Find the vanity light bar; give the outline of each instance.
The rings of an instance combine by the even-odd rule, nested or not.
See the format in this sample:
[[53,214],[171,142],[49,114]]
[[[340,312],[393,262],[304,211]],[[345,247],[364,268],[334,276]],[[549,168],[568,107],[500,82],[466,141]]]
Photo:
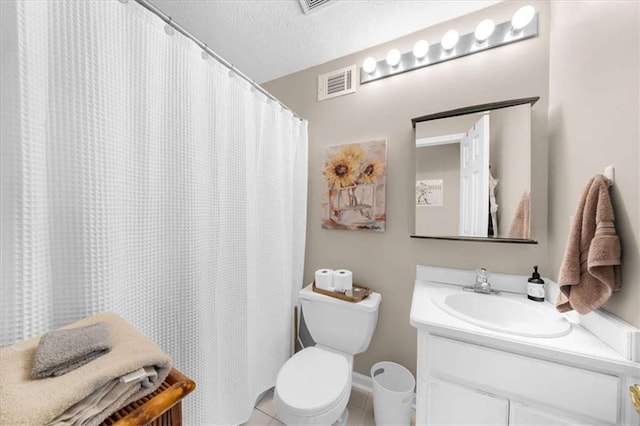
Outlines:
[[360,67],[360,84],[363,84],[450,60],[480,52],[486,50],[532,38],[538,36],[538,15],[534,12],[533,18],[521,29],[515,29],[511,21],[496,24],[494,30],[484,42],[477,42],[475,31],[460,36],[456,43],[450,50],[446,50],[442,47],[442,43],[437,43],[429,46],[426,55],[420,59],[416,57],[412,51],[402,54],[396,66],[390,65],[386,59],[381,60],[374,63],[375,59],[371,58],[366,59],[366,70]]

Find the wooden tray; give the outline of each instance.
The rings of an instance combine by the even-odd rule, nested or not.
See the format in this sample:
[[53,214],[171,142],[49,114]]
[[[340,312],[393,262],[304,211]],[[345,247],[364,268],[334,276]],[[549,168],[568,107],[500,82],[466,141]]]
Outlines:
[[366,287],[355,284],[353,284],[353,289],[344,293],[322,289],[315,286],[315,280],[312,286],[312,290],[317,293],[336,298],[347,302],[356,303],[361,301],[367,297],[372,293],[372,290]]

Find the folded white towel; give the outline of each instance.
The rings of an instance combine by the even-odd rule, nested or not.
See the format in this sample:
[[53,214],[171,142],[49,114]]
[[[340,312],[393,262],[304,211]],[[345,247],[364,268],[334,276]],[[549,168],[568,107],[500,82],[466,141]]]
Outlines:
[[[113,313],[103,313],[86,318],[64,328],[72,328],[102,322],[107,323],[114,347],[110,352],[81,367],[60,376],[35,380],[31,379],[30,374],[39,337],[15,344],[0,350],[0,425],[45,425],[50,423],[74,406],[76,407],[67,414],[76,415],[75,408],[82,407],[89,410],[79,414],[81,418],[90,411],[89,420],[85,419],[85,425],[97,425],[114,412],[134,401],[154,391],[165,379],[171,369],[171,359],[151,341],[136,330],[123,319]],[[121,383],[120,378],[145,367],[151,367],[157,371],[128,383]]]
[[53,419],[47,426],[61,426],[84,425],[90,422],[102,413],[113,409],[113,407],[127,405],[123,403],[135,392],[142,387],[155,389],[158,377],[157,370],[153,367],[140,368],[141,374],[136,374],[132,380],[124,381],[125,376],[118,378],[112,380],[94,392],[90,395],[69,408],[62,414]]

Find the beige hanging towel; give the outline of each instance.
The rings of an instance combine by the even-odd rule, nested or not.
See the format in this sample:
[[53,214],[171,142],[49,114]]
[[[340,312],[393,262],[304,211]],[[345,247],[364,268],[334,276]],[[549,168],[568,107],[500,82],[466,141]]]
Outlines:
[[622,284],[620,276],[621,254],[620,242],[615,230],[613,209],[610,199],[607,179],[602,175],[595,175],[588,183],[582,195],[571,224],[570,233],[558,279],[560,290],[556,304],[557,310],[561,312],[575,310],[581,314],[586,314],[602,306],[609,298],[613,292],[619,290]]
[[529,193],[526,190],[523,194],[521,199],[516,208],[509,232],[507,233],[508,238],[529,239],[530,235],[530,216],[531,202]]

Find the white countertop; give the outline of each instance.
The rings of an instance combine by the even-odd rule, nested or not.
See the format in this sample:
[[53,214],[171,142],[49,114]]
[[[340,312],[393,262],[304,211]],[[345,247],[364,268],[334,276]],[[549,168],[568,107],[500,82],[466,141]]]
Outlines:
[[[453,293],[463,291],[461,286],[420,280],[415,281],[410,318],[410,323],[419,330],[433,334],[521,354],[614,374],[623,374],[640,375],[640,364],[628,360],[582,326],[569,316],[565,316],[572,325],[572,331],[565,336],[549,338],[526,337],[508,334],[479,327],[453,316],[436,306],[431,297],[434,291],[440,292],[449,290]],[[551,315],[559,315],[552,304],[547,302],[530,302],[549,310]],[[511,293],[511,297],[527,298],[524,294]]]

